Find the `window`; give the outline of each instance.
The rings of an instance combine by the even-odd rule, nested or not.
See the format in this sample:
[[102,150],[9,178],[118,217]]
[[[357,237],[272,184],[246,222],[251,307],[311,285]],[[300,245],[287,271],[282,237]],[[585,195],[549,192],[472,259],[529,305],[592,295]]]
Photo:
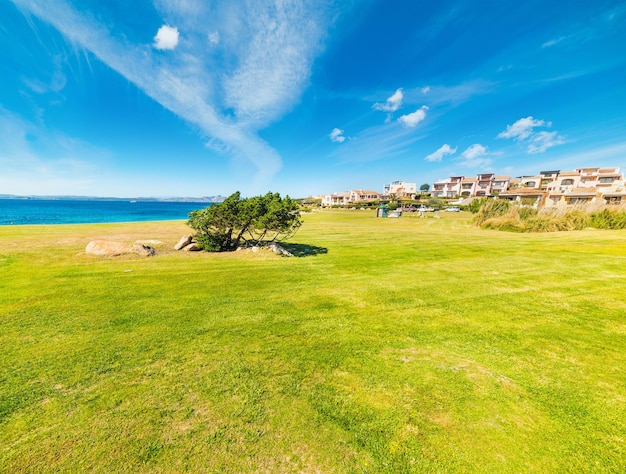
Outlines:
[[561,181],[561,185],[567,186],[575,184],[573,179],[564,179]]
[[534,181],[527,181],[526,183],[525,181],[525,186],[528,187],[534,187],[536,186],[536,182]]
[[598,181],[600,182],[598,183],[611,183],[615,180],[614,179],[613,177],[600,177]]

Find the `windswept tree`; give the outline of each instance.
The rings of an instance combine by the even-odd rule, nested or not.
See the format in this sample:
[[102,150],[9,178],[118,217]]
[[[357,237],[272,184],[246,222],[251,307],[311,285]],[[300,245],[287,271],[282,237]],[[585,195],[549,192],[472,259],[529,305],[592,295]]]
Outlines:
[[200,210],[192,211],[189,216],[188,225],[198,232],[197,241],[200,247],[208,251],[227,251],[234,250],[243,242],[253,244],[257,244],[283,240],[293,235],[298,230],[302,223],[297,202],[287,196],[283,198],[277,193],[268,193],[262,196],[257,196],[249,198],[241,198],[240,192],[236,192],[220,203]]

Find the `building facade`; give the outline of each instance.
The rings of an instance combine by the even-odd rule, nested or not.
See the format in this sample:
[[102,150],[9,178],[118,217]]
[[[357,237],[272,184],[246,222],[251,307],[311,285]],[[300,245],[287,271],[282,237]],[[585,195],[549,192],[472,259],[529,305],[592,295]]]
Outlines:
[[385,195],[395,195],[399,197],[410,197],[414,196],[417,192],[417,183],[410,183],[398,180],[384,186],[383,193]]

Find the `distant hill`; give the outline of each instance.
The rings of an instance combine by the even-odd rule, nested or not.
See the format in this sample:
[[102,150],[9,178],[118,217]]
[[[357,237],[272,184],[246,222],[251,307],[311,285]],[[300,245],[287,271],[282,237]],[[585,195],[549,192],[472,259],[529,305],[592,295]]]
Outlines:
[[28,195],[23,196],[8,194],[0,194],[0,199],[38,200],[64,200],[97,201],[125,201],[148,202],[187,202],[212,203],[223,202],[226,198],[220,195],[215,196],[193,197],[131,197],[127,198],[111,197],[76,196],[71,195],[65,196]]

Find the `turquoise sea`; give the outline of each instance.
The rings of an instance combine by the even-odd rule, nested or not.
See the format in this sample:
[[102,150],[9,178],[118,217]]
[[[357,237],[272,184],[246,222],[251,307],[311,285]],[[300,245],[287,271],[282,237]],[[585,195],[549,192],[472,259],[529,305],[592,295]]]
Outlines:
[[136,222],[170,220],[187,220],[189,212],[212,205],[207,202],[179,202],[112,200],[48,200],[26,199],[0,199],[0,225],[30,225],[53,224],[103,223],[126,222]]

